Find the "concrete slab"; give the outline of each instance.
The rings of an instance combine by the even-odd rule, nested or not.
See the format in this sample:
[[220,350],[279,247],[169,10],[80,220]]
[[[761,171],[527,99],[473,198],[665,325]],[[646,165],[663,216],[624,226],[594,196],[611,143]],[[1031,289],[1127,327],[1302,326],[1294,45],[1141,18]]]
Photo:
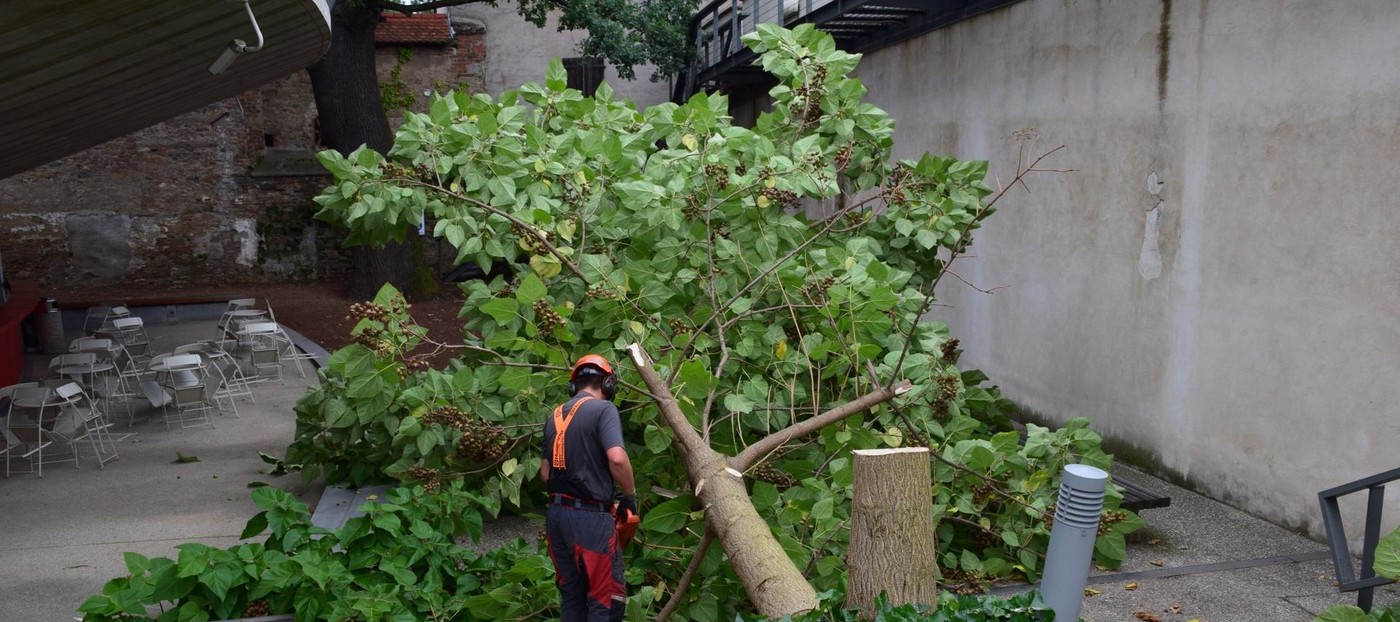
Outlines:
[[[1355,593],[1339,593],[1325,545],[1226,505],[1124,466],[1115,466],[1114,474],[1172,496],[1171,507],[1144,511],[1147,529],[1129,545],[1124,566],[1112,572],[1093,568],[1081,616],[1087,622],[1122,622],[1140,619],[1137,612],[1151,613],[1164,622],[1247,622],[1308,621],[1328,606],[1355,603]],[[1375,602],[1379,606],[1400,602],[1400,589],[1390,586],[1376,590]],[[1023,590],[1025,586],[1002,586],[995,591],[1005,593]]]
[[[99,470],[91,456],[76,469],[69,463],[46,466],[43,478],[18,474],[0,483],[0,602],[5,603],[4,620],[71,620],[78,603],[99,591],[106,581],[125,573],[121,552],[133,551],[148,555],[175,556],[174,545],[192,541],[223,547],[235,543],[247,520],[256,513],[247,484],[258,480],[288,490],[307,503],[315,504],[320,493],[319,485],[304,486],[298,475],[267,476],[258,451],[281,456],[294,433],[293,404],[315,377],[304,379],[288,369],[285,386],[272,382],[254,386],[256,405],[240,399],[238,418],[231,413],[213,416],[215,429],[167,430],[155,408],[138,409],[135,424],[126,429],[124,409],[117,417],[117,432],[131,431],[137,434],[118,445],[119,459]],[[214,336],[213,321],[149,326],[155,352],[168,352],[177,346]],[[175,463],[177,452],[198,457],[199,463]]]

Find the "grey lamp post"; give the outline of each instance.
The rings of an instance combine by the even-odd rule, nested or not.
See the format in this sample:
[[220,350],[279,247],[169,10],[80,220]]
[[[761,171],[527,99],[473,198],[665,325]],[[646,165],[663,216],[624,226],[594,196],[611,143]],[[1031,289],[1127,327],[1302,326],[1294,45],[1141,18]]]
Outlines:
[[1059,492],[1048,551],[1040,589],[1043,599],[1055,612],[1057,622],[1078,622],[1084,594],[1109,475],[1102,470],[1088,465],[1074,464],[1065,467]]

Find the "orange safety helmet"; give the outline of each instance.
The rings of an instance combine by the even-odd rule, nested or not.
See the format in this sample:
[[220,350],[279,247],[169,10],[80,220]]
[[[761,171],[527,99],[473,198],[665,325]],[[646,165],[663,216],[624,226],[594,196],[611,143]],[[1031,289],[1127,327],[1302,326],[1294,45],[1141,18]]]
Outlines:
[[598,368],[608,376],[612,376],[614,372],[609,362],[602,356],[595,354],[587,354],[577,360],[572,370],[570,377],[571,381],[577,379],[581,370],[585,367],[590,365]]
[[[571,396],[578,392],[577,378],[581,375],[603,375],[602,393],[605,399],[611,400],[615,397],[617,388],[612,367],[604,357],[596,354],[587,354],[579,359],[575,364],[571,373],[567,389]],[[596,368],[597,371],[593,371],[588,368]]]

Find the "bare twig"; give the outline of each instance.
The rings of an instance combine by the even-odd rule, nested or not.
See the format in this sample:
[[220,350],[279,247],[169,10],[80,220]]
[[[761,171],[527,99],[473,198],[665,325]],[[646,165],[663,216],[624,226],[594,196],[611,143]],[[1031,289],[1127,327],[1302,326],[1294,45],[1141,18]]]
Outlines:
[[975,290],[985,294],[993,294],[998,290],[1010,287],[1006,285],[994,287],[989,289],[984,289],[977,286],[955,272],[948,270],[947,272],[966,285],[974,289]]

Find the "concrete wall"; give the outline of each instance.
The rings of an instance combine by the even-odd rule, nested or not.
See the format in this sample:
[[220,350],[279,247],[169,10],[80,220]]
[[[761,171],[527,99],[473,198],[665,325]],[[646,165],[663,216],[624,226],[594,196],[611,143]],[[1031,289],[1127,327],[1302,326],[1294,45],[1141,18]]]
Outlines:
[[[1066,144],[1045,166],[1076,171],[1038,175],[1007,196],[956,272],[983,289],[1006,286],[990,296],[954,282],[942,290],[943,316],[968,350],[964,362],[982,368],[1016,401],[1051,421],[1086,415],[1130,460],[1145,462],[1214,496],[1281,523],[1321,533],[1315,493],[1325,488],[1400,465],[1400,241],[1400,177],[1393,172],[1400,136],[1399,12],[1393,0],[1324,1],[1220,0],[1029,0],[869,55],[859,70],[873,100],[896,117],[902,156],[927,150],[992,161],[994,175],[1007,183],[1023,145],[1040,151]],[[1146,179],[1154,172],[1164,183],[1157,195],[1149,193]]]
[[[483,75],[485,92],[496,94],[504,90],[516,88],[527,82],[543,82],[549,59],[578,56],[577,44],[585,38],[582,32],[558,32],[553,25],[541,29],[527,22],[518,15],[516,4],[507,2],[494,7],[483,4],[473,4],[450,8],[449,12],[455,19],[468,18],[479,20],[487,25],[483,38],[486,51]],[[636,79],[629,81],[619,79],[613,67],[607,66],[605,80],[620,98],[633,100],[640,108],[670,100],[668,81],[650,82],[652,71],[649,67],[636,67]]]

